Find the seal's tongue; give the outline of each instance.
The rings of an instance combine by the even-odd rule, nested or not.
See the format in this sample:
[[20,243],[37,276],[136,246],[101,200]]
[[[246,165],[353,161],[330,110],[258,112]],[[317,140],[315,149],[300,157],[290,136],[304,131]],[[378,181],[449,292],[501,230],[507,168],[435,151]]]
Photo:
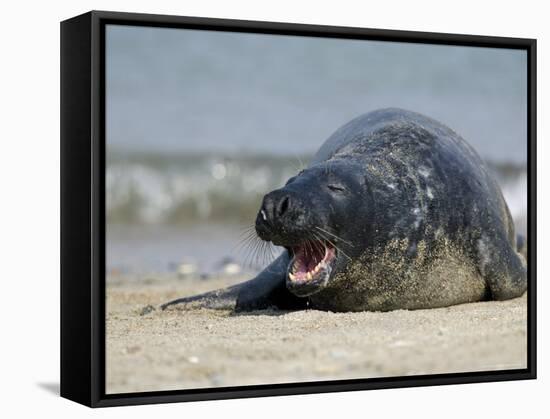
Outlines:
[[315,277],[318,272],[327,268],[328,264],[335,258],[335,252],[334,248],[322,242],[318,241],[319,242],[308,242],[293,248],[294,258],[289,274],[290,280],[309,280]]

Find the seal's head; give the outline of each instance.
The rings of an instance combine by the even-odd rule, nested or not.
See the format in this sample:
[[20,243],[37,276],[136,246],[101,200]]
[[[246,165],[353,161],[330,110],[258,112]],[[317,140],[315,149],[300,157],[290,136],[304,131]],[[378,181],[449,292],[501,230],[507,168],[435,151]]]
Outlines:
[[370,200],[364,177],[357,163],[341,160],[331,160],[307,168],[289,180],[284,187],[268,193],[264,198],[256,220],[256,232],[261,239],[286,248],[291,257],[287,272],[286,284],[288,289],[297,296],[303,297],[311,295],[321,290],[329,283],[336,273],[342,271],[355,255],[354,242],[358,237],[363,237],[370,225],[364,216],[368,213]]

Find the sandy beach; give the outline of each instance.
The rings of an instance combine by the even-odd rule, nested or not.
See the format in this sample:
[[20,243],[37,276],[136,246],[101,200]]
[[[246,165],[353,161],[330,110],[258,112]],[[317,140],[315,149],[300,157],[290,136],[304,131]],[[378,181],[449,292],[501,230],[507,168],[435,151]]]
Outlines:
[[106,393],[116,393],[308,381],[522,368],[526,367],[526,296],[503,302],[483,302],[430,310],[350,313],[335,313],[312,310],[289,312],[268,310],[236,315],[229,309],[189,309],[173,308],[163,311],[157,309],[158,305],[171,299],[241,282],[243,278],[223,277],[208,280],[178,279],[173,275],[165,274],[140,278],[120,275],[109,278],[107,288],[106,351]]

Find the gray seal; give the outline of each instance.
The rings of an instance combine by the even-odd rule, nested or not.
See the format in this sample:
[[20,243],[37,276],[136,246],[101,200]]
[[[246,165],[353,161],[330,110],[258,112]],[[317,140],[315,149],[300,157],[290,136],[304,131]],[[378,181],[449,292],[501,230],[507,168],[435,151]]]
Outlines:
[[521,296],[527,289],[526,260],[519,252],[513,220],[497,182],[473,148],[456,133],[439,122],[417,113],[399,109],[382,109],[359,116],[337,130],[321,147],[305,170],[288,180],[285,186],[265,195],[257,216],[255,228],[259,238],[285,248],[283,253],[254,279],[227,289],[176,300],[166,304],[193,303],[208,307],[234,306],[236,310],[253,310],[275,307],[283,309],[310,308],[333,311],[385,311],[399,309],[424,309],[485,300],[502,300]]

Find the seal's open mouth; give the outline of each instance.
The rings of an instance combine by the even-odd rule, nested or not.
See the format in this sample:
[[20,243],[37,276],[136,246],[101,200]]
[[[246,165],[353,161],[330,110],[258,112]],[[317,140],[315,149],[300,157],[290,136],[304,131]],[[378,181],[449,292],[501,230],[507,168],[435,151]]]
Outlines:
[[290,247],[293,257],[289,265],[287,280],[287,288],[296,295],[301,296],[308,296],[320,290],[327,282],[336,260],[336,249],[328,243],[320,241],[306,242],[296,246]]

